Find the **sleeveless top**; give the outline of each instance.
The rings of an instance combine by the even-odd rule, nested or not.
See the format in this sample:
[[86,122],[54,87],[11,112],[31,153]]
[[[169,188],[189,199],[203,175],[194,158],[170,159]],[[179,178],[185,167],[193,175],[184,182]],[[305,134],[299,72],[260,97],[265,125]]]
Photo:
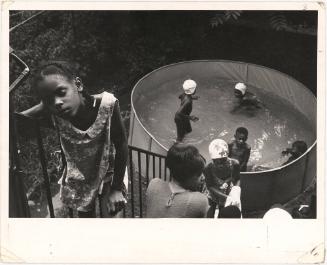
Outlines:
[[101,191],[103,183],[112,181],[114,169],[114,162],[115,152],[114,147],[110,140],[110,135],[111,119],[115,103],[117,99],[111,94],[107,92],[103,92],[101,101],[95,122],[85,131],[79,129],[75,127],[68,121],[59,117],[53,117],[54,123],[58,131],[63,152],[66,159],[66,166],[61,179],[58,181],[61,185],[60,194],[60,198],[65,205],[79,211],[89,211],[93,209],[96,197]]

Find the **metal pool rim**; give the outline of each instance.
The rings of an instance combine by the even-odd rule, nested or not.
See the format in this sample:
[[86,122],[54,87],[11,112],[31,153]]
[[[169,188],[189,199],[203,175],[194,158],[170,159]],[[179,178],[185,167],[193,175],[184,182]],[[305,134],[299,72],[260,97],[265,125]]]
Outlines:
[[[307,90],[312,94],[315,101],[317,102],[317,99],[310,89],[294,78],[286,74],[275,69],[270,68],[265,66],[240,61],[207,59],[208,60],[197,60],[183,61],[162,66],[150,72],[144,76],[140,79],[138,81],[133,87],[131,94],[131,109],[134,113],[135,117],[145,132],[161,147],[168,152],[168,149],[164,146],[148,131],[140,120],[136,111],[134,107],[133,96],[135,91],[140,83],[149,76],[154,73],[166,68],[177,65],[198,62],[223,62],[232,63],[245,64],[255,66],[260,68],[264,68],[282,75],[297,83],[302,87]],[[290,164],[294,163],[302,158],[314,148],[317,143],[317,138],[312,145],[308,148],[306,152],[296,159],[289,163],[285,165],[271,169],[259,171],[243,172],[241,174],[260,174],[264,172],[268,172],[277,171],[289,166]]]

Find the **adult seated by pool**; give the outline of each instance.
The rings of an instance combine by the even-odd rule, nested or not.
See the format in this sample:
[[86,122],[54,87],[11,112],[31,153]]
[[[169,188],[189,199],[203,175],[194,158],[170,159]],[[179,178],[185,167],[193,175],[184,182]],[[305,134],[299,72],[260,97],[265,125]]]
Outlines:
[[203,185],[203,178],[201,177],[205,164],[205,160],[199,152],[197,148],[191,145],[180,143],[175,143],[169,150],[167,154],[166,163],[173,181],[169,182],[156,178],[151,180],[148,187],[146,200],[147,212],[146,216],[149,218],[206,218],[208,207],[208,201],[207,196],[199,192]]

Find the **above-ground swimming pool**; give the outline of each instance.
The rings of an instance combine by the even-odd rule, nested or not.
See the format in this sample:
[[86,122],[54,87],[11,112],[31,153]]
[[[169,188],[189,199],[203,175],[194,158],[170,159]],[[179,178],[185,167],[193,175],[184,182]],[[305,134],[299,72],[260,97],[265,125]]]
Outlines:
[[[178,97],[182,92],[182,84],[185,79],[191,78],[197,82],[197,94],[200,98],[194,101],[192,114],[200,118],[198,122],[192,123],[193,131],[185,137],[185,142],[195,145],[209,161],[208,148],[210,141],[216,138],[221,138],[229,142],[233,138],[236,128],[242,126],[247,128],[249,132],[248,143],[251,147],[251,156],[248,165],[250,171],[261,167],[261,172],[250,172],[242,173],[242,202],[245,207],[252,210],[267,207],[273,202],[285,202],[299,193],[312,181],[315,176],[316,170],[315,166],[316,160],[315,146],[316,142],[316,98],[306,87],[292,78],[275,70],[256,65],[239,62],[225,61],[191,61],[165,66],[152,72],[140,80],[133,89],[132,96],[132,109],[129,144],[144,149],[164,155],[176,138],[176,126],[174,122],[174,115],[180,104]],[[256,95],[264,105],[261,109],[249,110],[244,109],[234,113],[230,113],[236,103],[233,91],[236,82],[244,82],[248,86],[248,90]],[[306,142],[309,148],[303,156],[286,166],[280,166],[288,159],[281,156],[281,152],[297,140],[302,140]],[[255,202],[253,195],[267,195],[260,203]],[[290,186],[285,189],[285,184]]]

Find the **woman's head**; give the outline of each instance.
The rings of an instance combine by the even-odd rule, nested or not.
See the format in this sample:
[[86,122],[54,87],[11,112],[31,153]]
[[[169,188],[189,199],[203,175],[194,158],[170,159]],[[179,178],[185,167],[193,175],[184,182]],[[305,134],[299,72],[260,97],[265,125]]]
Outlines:
[[81,79],[77,75],[73,67],[69,63],[61,61],[54,61],[41,66],[38,72],[34,82],[36,90],[44,105],[48,108],[51,113],[67,119],[74,117],[78,111],[82,101],[83,91],[83,85]]
[[201,184],[201,179],[200,177],[205,166],[205,159],[201,155],[196,147],[190,145],[179,143],[175,143],[169,150],[167,154],[166,163],[170,171],[172,178],[178,182],[182,186],[187,189],[193,190],[197,190]]

